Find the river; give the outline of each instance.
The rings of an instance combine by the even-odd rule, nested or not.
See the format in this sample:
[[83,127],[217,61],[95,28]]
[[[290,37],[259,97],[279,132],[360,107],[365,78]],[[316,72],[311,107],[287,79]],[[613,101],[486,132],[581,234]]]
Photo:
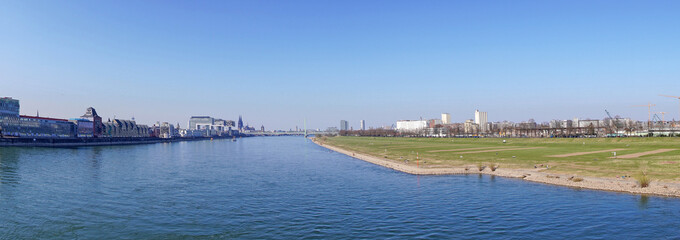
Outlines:
[[224,140],[165,143],[144,145],[68,148],[0,148],[0,239],[29,239],[38,238],[61,239],[173,239],[177,238],[310,239],[384,238],[531,239],[601,238],[610,239],[680,239],[680,199],[575,189],[483,175],[427,176],[410,175],[375,165],[327,150],[301,137],[256,137],[240,139],[236,142]]

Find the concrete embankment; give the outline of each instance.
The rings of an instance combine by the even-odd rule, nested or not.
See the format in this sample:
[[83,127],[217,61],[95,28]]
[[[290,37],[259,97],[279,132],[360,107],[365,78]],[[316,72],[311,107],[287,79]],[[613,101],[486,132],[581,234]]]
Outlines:
[[313,139],[311,140],[315,143],[330,150],[378,165],[406,173],[418,175],[472,174],[484,174],[503,177],[518,178],[534,182],[579,188],[647,195],[654,195],[674,197],[680,197],[680,183],[674,182],[651,182],[648,187],[640,188],[635,180],[608,178],[602,178],[582,176],[576,176],[572,174],[557,174],[544,172],[544,169],[515,169],[499,168],[494,171],[487,167],[481,171],[475,166],[467,166],[439,168],[419,167],[396,161],[356,152],[335,146],[331,146]]

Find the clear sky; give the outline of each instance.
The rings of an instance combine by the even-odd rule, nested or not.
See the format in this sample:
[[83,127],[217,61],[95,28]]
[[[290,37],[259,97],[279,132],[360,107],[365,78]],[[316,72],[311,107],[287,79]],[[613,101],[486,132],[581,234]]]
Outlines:
[[178,122],[185,127],[190,115],[208,115],[236,120],[242,114],[246,123],[271,129],[287,129],[301,126],[305,117],[310,128],[338,127],[341,118],[357,129],[362,118],[370,126],[390,125],[401,119],[436,118],[443,112],[451,113],[454,122],[472,118],[475,109],[487,111],[490,121],[521,121],[533,118],[540,122],[552,119],[603,118],[607,108],[612,114],[647,120],[647,109],[629,107],[650,102],[657,104],[654,110],[668,112],[665,118],[679,118],[679,101],[657,94],[680,95],[680,1],[324,1],[7,1],[0,2],[0,96],[11,96],[21,100],[23,114],[70,118],[82,115],[87,107],[94,106],[103,117],[136,118],[138,122],[150,124],[159,121]]

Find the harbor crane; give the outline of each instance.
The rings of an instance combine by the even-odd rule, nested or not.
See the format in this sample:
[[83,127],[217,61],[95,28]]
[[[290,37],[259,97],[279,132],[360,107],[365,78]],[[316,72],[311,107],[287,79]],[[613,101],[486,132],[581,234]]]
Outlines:
[[676,99],[680,100],[680,96],[675,96],[665,95],[661,95],[661,94],[658,96],[668,97],[672,98],[676,98]]
[[635,105],[630,107],[648,107],[648,127],[652,127],[650,126],[652,117],[651,112],[652,114],[651,110],[651,106],[652,107],[657,105],[649,103],[646,105]]

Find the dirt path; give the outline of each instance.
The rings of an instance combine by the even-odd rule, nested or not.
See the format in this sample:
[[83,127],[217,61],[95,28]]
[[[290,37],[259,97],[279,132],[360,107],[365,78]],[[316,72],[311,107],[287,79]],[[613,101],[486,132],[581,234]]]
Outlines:
[[503,148],[507,149],[507,147],[479,147],[477,148],[470,148],[454,149],[440,150],[436,150],[428,151],[429,153],[444,152],[464,151],[474,150],[489,149],[496,149]]
[[[424,148],[441,147],[449,147],[453,145],[451,144],[447,144],[449,145],[443,144],[437,145],[431,144],[433,145],[416,145],[418,146],[410,145],[400,145],[393,147],[385,147],[389,150],[407,149],[411,149],[411,148],[415,149],[416,148],[420,149]],[[464,145],[460,145],[458,146],[462,146]]]
[[509,148],[495,149],[485,150],[475,151],[461,152],[458,154],[463,154],[478,153],[495,152],[502,151],[521,150],[539,149],[545,147],[526,147],[522,148]]
[[591,154],[607,152],[621,151],[626,149],[610,149],[606,150],[603,150],[587,152],[578,152],[566,154],[555,155],[547,156],[549,157],[553,157],[562,158],[567,157],[584,155]]
[[612,158],[619,158],[623,159],[636,158],[647,155],[660,153],[672,151],[677,150],[675,149],[658,149],[656,150],[636,153],[623,155],[616,157],[609,157]]

